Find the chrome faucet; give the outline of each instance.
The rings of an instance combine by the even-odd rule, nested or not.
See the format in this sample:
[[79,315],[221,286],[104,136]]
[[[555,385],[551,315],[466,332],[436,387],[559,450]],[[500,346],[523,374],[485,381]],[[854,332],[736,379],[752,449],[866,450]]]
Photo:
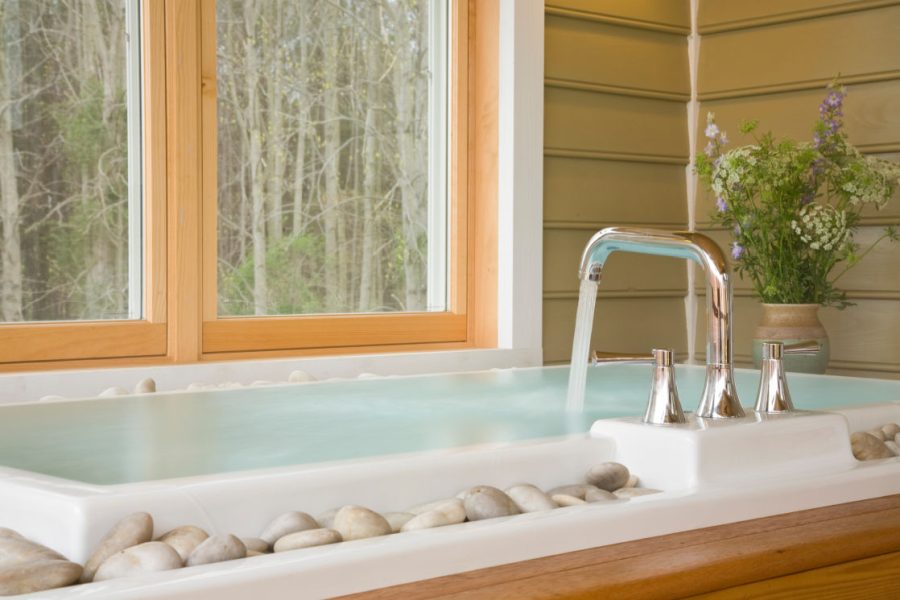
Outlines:
[[720,247],[709,237],[694,232],[671,232],[662,230],[614,227],[598,231],[588,243],[582,255],[579,274],[582,279],[599,283],[606,260],[614,251],[692,259],[704,269],[707,282],[707,307],[708,331],[706,381],[696,416],[715,419],[744,416],[733,379],[732,336],[732,303],[731,282],[725,257]]

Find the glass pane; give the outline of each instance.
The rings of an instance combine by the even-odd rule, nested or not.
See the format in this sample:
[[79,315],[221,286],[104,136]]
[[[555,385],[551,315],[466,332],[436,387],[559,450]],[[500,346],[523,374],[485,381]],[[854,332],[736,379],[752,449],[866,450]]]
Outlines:
[[128,34],[137,29],[137,11],[123,0],[1,0],[0,11],[0,240],[0,322],[140,318],[140,196],[139,107],[137,86],[138,36]]
[[446,2],[429,0],[217,0],[218,192],[218,310],[222,316],[446,310],[446,129]]

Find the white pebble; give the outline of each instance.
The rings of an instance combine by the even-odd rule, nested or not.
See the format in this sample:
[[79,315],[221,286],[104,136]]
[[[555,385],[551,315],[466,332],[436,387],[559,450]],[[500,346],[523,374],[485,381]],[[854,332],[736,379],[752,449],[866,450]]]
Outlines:
[[333,524],[335,516],[340,509],[339,507],[330,509],[319,515],[316,519],[319,526],[323,528],[333,528]]
[[648,495],[661,493],[661,490],[649,488],[629,488],[625,487],[615,491],[614,494],[617,498],[631,498]]
[[134,390],[134,394],[140,394],[155,393],[157,390],[155,379],[151,378],[146,378],[141,380],[135,385]]
[[557,507],[556,503],[546,494],[541,490],[535,486],[530,484],[521,484],[510,487],[506,490],[506,494],[511,498],[521,512],[525,513],[546,510],[551,510]]
[[570,495],[564,494],[554,494],[550,497],[555,503],[561,507],[573,506],[586,504],[585,500]]
[[133,576],[143,573],[170,570],[180,568],[183,564],[182,559],[172,547],[162,542],[152,541],[129,547],[110,556],[100,565],[93,577],[93,581],[101,581]]
[[268,553],[270,550],[270,546],[264,539],[253,537],[240,537],[241,540],[249,552]]
[[407,509],[405,512],[417,515],[430,511],[449,502],[456,500],[462,500],[462,498],[445,498],[437,500],[431,501],[424,503],[418,504]]
[[567,485],[554,488],[547,492],[551,497],[554,495],[563,495],[572,496],[584,500],[588,491],[593,490],[599,490],[599,488],[593,485],[587,484],[575,484],[573,485]]
[[477,486],[469,489],[464,500],[465,510],[468,520],[473,521],[513,515],[521,513],[511,498],[499,489],[489,486]]
[[258,537],[270,545],[274,544],[278,539],[292,533],[312,529],[316,529],[320,527],[319,523],[309,515],[307,513],[295,511],[290,511],[275,518],[262,532]]
[[392,528],[385,518],[379,514],[367,508],[353,505],[349,505],[341,508],[336,514],[334,519],[333,528],[340,533],[343,539],[347,541],[385,535],[392,533]]
[[615,494],[601,489],[595,490],[588,490],[585,496],[584,500],[589,503],[603,502],[616,500]]
[[209,537],[208,533],[199,527],[188,525],[186,526],[181,526],[171,530],[160,536],[158,540],[171,546],[179,555],[183,561],[186,561],[195,548]]
[[53,560],[41,559],[20,565],[0,567],[0,596],[11,596],[53,589],[68,586],[78,582],[82,569],[80,565],[64,560]]
[[63,400],[67,399],[65,397],[58,395],[48,395],[42,396],[39,400],[39,402],[54,402]]
[[274,545],[274,553],[324,545],[341,542],[342,538],[341,534],[335,530],[324,528],[315,529],[292,533],[285,536],[276,541]]
[[398,533],[405,524],[417,515],[407,512],[391,512],[383,515],[390,525],[393,533]]
[[26,539],[10,529],[8,534],[0,538],[0,567],[6,567],[18,565],[40,560],[66,560],[63,556],[50,548]]
[[419,514],[405,524],[401,529],[402,532],[412,531],[462,523],[468,517],[462,501],[458,499],[452,499],[430,511]]
[[290,373],[288,380],[291,383],[303,383],[316,381],[316,378],[311,375],[305,371],[301,370],[295,370]]
[[84,566],[84,571],[81,577],[81,582],[90,582],[98,568],[111,556],[128,548],[151,541],[153,529],[153,521],[151,516],[143,511],[129,515],[112,527],[102,539]]
[[591,467],[587,472],[585,478],[587,483],[610,492],[625,486],[629,479],[630,473],[628,469],[620,463],[614,462],[606,462]]
[[128,395],[129,393],[126,389],[119,386],[114,386],[106,389],[101,392],[97,397],[112,397]]
[[881,428],[884,436],[884,440],[893,440],[900,431],[900,426],[896,423],[888,423]]
[[208,538],[196,547],[185,562],[185,566],[193,566],[228,561],[246,557],[247,549],[240,539],[233,535],[230,534],[226,535],[215,535]]
[[899,445],[894,441],[886,441],[885,444],[894,454],[896,456],[900,456],[900,445]]

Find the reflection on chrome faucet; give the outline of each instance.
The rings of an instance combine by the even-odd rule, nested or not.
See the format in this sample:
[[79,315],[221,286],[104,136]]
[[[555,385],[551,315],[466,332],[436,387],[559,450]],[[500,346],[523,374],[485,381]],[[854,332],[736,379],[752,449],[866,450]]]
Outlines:
[[588,362],[588,347],[594,316],[594,303],[604,264],[610,255],[616,252],[625,252],[682,258],[696,261],[706,273],[708,334],[706,383],[696,414],[705,418],[727,418],[745,416],[733,381],[732,334],[732,305],[731,282],[725,257],[720,247],[706,235],[690,232],[673,232],[660,230],[614,227],[601,230],[592,237],[583,252],[579,273],[581,285],[573,348],[568,397],[568,407],[582,403]]

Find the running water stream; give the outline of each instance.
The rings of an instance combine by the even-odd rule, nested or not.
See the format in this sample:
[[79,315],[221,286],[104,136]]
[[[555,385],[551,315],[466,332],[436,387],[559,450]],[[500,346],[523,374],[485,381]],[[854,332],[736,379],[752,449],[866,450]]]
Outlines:
[[566,405],[566,411],[581,413],[584,408],[584,404],[587,370],[589,363],[590,342],[598,287],[598,283],[583,278],[580,285],[571,359]]

